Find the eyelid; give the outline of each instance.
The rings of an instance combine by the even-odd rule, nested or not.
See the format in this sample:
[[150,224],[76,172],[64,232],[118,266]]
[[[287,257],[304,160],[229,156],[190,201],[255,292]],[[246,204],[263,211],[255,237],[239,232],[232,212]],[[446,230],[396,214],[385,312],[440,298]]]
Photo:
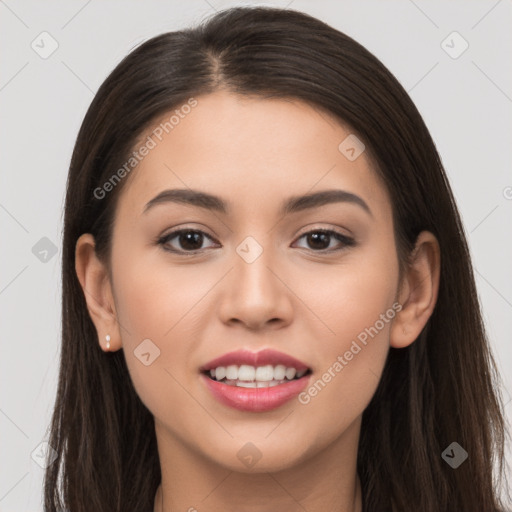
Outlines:
[[300,231],[296,238],[298,238],[310,233],[319,231],[324,232],[330,232],[335,233],[347,239],[354,239],[354,236],[346,229],[347,233],[342,232],[340,227],[332,225],[327,224],[327,226],[323,225],[313,224],[314,225],[309,224],[304,230],[305,231]]

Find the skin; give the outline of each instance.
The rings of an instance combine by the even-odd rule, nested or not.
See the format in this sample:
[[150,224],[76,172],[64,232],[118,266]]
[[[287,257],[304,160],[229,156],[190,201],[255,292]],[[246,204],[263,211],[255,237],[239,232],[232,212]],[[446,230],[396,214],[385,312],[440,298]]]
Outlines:
[[[76,246],[76,269],[103,351],[106,333],[111,335],[111,351],[123,349],[132,380],[141,399],[154,416],[163,479],[155,498],[155,512],[180,510],[253,512],[274,511],[362,511],[360,484],[355,467],[362,414],[376,390],[389,347],[403,348],[415,341],[433,311],[439,290],[439,245],[431,232],[420,233],[411,264],[400,283],[389,195],[364,152],[352,163],[337,148],[351,131],[331,117],[298,100],[249,98],[222,91],[196,98],[198,105],[148,154],[127,179],[117,206],[112,243],[112,280],[94,252],[94,238],[89,234],[81,235]],[[199,367],[214,358],[242,347],[254,351],[270,347],[294,356],[310,366],[314,383],[350,348],[353,340],[397,302],[402,308],[307,405],[295,399],[272,411],[256,413],[234,410],[217,402],[200,380]],[[284,216],[278,214],[282,201],[288,197],[330,189],[342,189],[359,195],[371,209],[372,216],[353,203],[335,203]],[[228,215],[178,203],[159,204],[143,214],[145,204],[164,189],[190,188],[217,195],[230,203]],[[189,257],[164,251],[154,240],[176,228],[202,229],[209,236],[198,242],[201,252]],[[322,247],[302,235],[319,228],[332,229],[356,239],[356,246],[345,246],[331,236]],[[160,356],[149,367],[142,364],[133,351],[147,337],[160,349]],[[260,257],[249,264],[237,254],[236,247],[249,235],[264,249]],[[262,456],[250,469],[236,455],[250,441]],[[176,237],[166,245],[185,252],[190,249]]]

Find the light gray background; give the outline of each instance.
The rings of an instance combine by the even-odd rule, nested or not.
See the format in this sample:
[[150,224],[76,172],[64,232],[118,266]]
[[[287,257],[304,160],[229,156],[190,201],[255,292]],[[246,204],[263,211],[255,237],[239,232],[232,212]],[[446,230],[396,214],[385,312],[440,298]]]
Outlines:
[[[176,1],[74,1],[48,2],[0,0],[0,45],[2,52],[0,83],[1,133],[0,225],[2,234],[0,288],[2,356],[0,360],[0,512],[42,511],[41,498],[42,470],[30,455],[45,438],[56,389],[60,336],[61,218],[68,164],[79,126],[97,88],[115,66],[136,44],[161,32],[183,28],[220,9],[241,3],[214,0]],[[512,171],[512,71],[510,63],[512,7],[510,0],[490,1],[318,1],[291,0],[258,3],[306,11],[354,37],[384,62],[410,93],[430,129],[448,173],[462,215],[471,249],[482,307],[495,354],[505,382],[504,394],[509,423],[512,416]],[[49,58],[43,60],[30,46],[44,30],[50,33],[60,46]],[[455,60],[444,51],[440,44],[455,30],[469,43],[469,48]],[[59,251],[43,263],[31,250],[42,237],[48,237]],[[459,40],[447,39],[454,50],[461,49]]]

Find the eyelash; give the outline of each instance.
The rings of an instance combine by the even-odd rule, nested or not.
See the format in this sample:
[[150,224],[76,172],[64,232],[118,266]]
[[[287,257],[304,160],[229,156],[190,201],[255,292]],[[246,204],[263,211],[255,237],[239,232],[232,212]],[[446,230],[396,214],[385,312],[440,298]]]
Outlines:
[[[335,249],[330,249],[312,250],[313,253],[328,254],[338,252],[344,250],[349,247],[356,245],[355,240],[345,235],[334,230],[319,228],[304,233],[296,240],[299,240],[308,235],[314,233],[323,233],[331,236],[343,244],[342,247]],[[174,249],[170,249],[166,244],[178,235],[182,233],[199,233],[213,241],[215,240],[202,230],[187,228],[183,228],[171,232],[161,237],[157,238],[156,243],[161,246],[166,251],[177,254],[184,255],[194,255],[204,251],[204,249],[201,249],[193,251],[187,251]]]

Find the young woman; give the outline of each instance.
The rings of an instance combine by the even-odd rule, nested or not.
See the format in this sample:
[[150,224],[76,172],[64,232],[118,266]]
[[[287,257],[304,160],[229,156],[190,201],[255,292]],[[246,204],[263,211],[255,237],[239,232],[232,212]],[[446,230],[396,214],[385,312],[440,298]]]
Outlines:
[[276,9],[238,7],[218,13],[200,27],[156,36],[129,53],[100,87],[81,126],[69,170],[64,226],[62,352],[59,385],[49,442],[59,455],[45,477],[45,510],[84,511],[350,511],[481,512],[501,509],[496,483],[503,460],[504,424],[496,383],[496,373],[482,321],[468,249],[458,211],[437,151],[420,114],[393,75],[369,52],[351,38],[303,13]]

